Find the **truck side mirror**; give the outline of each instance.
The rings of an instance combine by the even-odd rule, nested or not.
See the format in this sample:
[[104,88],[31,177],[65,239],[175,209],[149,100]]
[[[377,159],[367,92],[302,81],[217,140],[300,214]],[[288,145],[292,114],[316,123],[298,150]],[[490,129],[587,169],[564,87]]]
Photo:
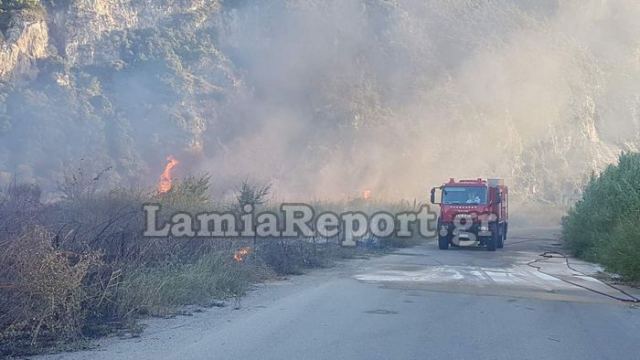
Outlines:
[[432,188],[431,191],[431,203],[434,204],[441,204],[437,202],[436,201],[436,190],[437,192],[438,188]]

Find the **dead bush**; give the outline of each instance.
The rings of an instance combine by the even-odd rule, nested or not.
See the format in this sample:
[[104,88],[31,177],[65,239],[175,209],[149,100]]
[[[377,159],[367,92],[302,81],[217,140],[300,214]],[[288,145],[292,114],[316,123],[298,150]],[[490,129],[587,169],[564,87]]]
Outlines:
[[300,274],[304,268],[323,267],[328,266],[332,253],[331,244],[315,244],[309,241],[301,239],[274,239],[272,240],[267,240],[261,244],[257,254],[263,261],[277,273],[282,275],[291,274]]
[[83,302],[87,301],[87,294],[82,283],[91,268],[100,264],[99,254],[94,252],[83,254],[59,251],[52,246],[51,241],[54,235],[40,227],[34,227],[18,239],[9,243],[0,255],[0,305],[1,309],[0,322],[0,351],[4,356],[27,351],[59,341],[77,338],[84,321]]
[[42,192],[39,186],[32,184],[19,184],[14,182],[2,191],[0,195],[0,240],[16,236],[21,233],[23,227],[33,225],[38,223],[41,214],[42,208],[40,201]]

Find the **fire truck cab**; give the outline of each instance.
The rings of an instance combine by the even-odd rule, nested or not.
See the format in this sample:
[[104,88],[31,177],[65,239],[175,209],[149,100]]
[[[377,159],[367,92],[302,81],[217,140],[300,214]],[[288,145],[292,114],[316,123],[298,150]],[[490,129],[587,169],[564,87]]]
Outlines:
[[431,190],[431,203],[439,205],[440,209],[438,221],[438,242],[440,250],[445,250],[452,246],[460,247],[469,246],[484,246],[490,251],[494,251],[498,248],[503,248],[507,237],[508,229],[508,188],[502,179],[496,179],[456,180],[452,178],[446,183]]

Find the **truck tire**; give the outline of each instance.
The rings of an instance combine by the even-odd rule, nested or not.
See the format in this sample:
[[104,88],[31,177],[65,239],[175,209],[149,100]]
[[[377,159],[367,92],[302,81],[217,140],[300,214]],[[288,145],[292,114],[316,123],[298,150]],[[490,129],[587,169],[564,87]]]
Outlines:
[[492,252],[496,251],[497,245],[497,240],[494,236],[490,236],[492,237],[487,238],[486,242],[487,244],[487,250]]
[[449,246],[449,237],[447,236],[442,236],[438,235],[438,245],[440,250],[448,250]]
[[494,224],[490,226],[491,236],[486,239],[487,249],[489,251],[496,251],[496,250],[498,243],[499,234],[498,233],[498,227]]
[[450,239],[450,235],[447,231],[447,234],[443,236],[440,233],[442,227],[442,223],[441,223],[439,218],[437,223],[438,235],[438,245],[440,250],[448,250],[450,244],[449,237]]

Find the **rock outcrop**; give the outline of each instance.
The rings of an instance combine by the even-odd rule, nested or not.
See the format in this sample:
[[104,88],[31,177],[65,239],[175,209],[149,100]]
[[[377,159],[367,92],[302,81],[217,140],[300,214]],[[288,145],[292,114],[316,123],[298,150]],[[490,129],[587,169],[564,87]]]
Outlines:
[[48,28],[45,17],[40,12],[31,10],[23,10],[19,11],[14,11],[10,16],[10,20],[3,37],[0,37],[0,79],[6,80],[15,75],[31,74],[36,71],[35,64],[36,60],[43,58],[48,56],[49,36]]

